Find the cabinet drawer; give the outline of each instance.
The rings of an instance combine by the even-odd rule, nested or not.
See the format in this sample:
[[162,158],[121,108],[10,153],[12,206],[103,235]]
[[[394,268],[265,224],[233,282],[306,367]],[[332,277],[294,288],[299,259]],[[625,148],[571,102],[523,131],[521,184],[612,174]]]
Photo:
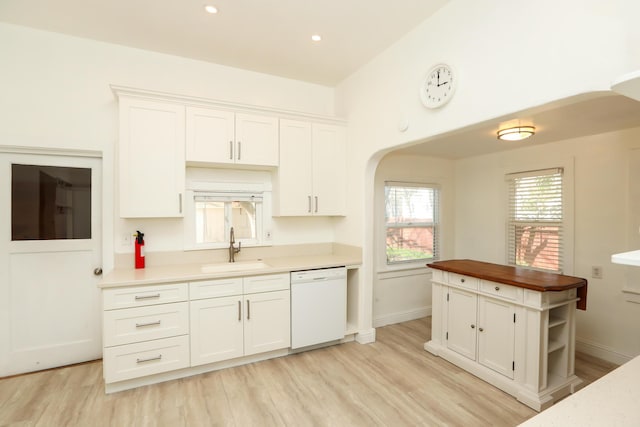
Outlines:
[[514,286],[493,282],[483,280],[480,283],[480,290],[484,293],[499,297],[505,299],[513,301],[522,301],[522,289]]
[[111,383],[149,375],[189,367],[189,335],[182,336],[126,345],[106,348],[104,350],[104,361],[103,365],[105,382]]
[[447,272],[440,270],[436,269],[432,269],[432,281],[434,281],[440,283],[447,283],[448,279],[448,275]]
[[131,308],[119,310],[104,311],[103,321],[104,335],[104,346],[107,347],[187,334],[189,330],[189,309],[187,301],[182,303],[164,304],[152,306]]
[[195,300],[208,298],[229,296],[242,294],[243,290],[243,278],[229,278],[227,279],[221,279],[192,282],[189,284],[190,294],[190,299]]
[[243,284],[244,294],[250,294],[260,292],[265,292],[279,290],[285,290],[290,289],[290,273],[283,273],[281,274],[267,275],[247,277],[243,278]]
[[449,284],[469,289],[477,290],[478,288],[479,279],[472,277],[449,272],[448,275],[449,280]]
[[174,283],[172,284],[154,285],[134,287],[105,289],[103,291],[103,306],[105,310],[145,306],[159,304],[187,301],[188,297],[188,288],[186,283]]

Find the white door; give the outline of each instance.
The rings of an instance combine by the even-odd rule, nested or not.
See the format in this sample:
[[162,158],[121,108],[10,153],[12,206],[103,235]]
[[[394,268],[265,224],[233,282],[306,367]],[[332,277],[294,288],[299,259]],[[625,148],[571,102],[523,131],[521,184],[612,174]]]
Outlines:
[[191,107],[187,107],[186,112],[186,160],[196,162],[230,163],[234,163],[235,120],[234,113],[230,112],[214,110],[206,108]]
[[195,366],[243,356],[243,340],[242,295],[199,300],[190,302],[190,321],[191,333],[190,337],[191,349],[191,366]]
[[514,306],[506,302],[480,296],[478,300],[478,362],[512,379],[514,376],[514,367],[515,311]]
[[236,147],[235,156],[236,164],[274,166],[278,166],[279,158],[278,148],[279,144],[278,133],[278,118],[272,117],[244,114],[236,114],[235,123]]
[[473,360],[476,360],[476,334],[477,304],[477,295],[454,288],[449,288],[448,292],[447,339],[447,347]]
[[0,153],[0,205],[4,206],[0,213],[0,376],[33,371],[100,358],[102,353],[100,292],[97,287],[102,260],[101,247],[101,159],[90,157]]
[[256,354],[289,347],[291,342],[290,333],[290,290],[267,292],[248,295],[244,296],[244,352],[245,356]]
[[312,190],[311,157],[312,153],[311,138],[311,124],[307,122],[288,120],[280,120],[280,157],[278,171],[278,188],[276,192],[276,204],[275,209],[276,215],[285,216],[307,216],[312,214]]
[[313,143],[312,164],[314,197],[313,204],[313,214],[318,215],[345,215],[346,209],[346,130],[342,126],[314,124],[312,137]]

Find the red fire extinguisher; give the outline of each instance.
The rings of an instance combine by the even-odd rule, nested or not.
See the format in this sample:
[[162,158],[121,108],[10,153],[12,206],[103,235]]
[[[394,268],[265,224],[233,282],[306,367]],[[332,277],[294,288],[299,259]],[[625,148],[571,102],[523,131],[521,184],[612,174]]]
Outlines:
[[143,237],[144,237],[144,234],[137,230],[137,234],[132,235],[136,237],[135,242],[135,268],[138,269],[145,268],[145,260],[144,245],[145,245]]

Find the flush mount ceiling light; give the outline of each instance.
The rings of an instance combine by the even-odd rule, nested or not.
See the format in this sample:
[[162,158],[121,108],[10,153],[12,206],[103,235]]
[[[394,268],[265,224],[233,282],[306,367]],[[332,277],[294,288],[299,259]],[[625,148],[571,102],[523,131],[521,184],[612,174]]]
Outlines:
[[315,34],[311,36],[311,39],[316,42],[318,42],[322,40],[322,38],[319,34]]
[[503,140],[512,141],[516,141],[523,140],[532,136],[535,134],[535,127],[531,126],[519,126],[498,130],[497,135],[498,139]]
[[205,9],[208,13],[215,14],[219,11],[218,10],[215,6],[211,5],[207,5],[206,4]]

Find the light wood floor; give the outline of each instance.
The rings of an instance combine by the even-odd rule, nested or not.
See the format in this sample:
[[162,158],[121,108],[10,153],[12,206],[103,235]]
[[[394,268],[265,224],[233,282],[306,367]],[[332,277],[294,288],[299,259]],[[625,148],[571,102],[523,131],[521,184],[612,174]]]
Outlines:
[[[105,396],[100,361],[0,380],[0,426],[243,426],[514,426],[533,416],[535,412],[508,395],[441,359],[423,350],[423,344],[430,336],[430,317],[377,329],[377,342],[367,345],[350,343],[114,394]],[[576,374],[588,383],[614,369],[615,365],[584,355],[577,355]]]

